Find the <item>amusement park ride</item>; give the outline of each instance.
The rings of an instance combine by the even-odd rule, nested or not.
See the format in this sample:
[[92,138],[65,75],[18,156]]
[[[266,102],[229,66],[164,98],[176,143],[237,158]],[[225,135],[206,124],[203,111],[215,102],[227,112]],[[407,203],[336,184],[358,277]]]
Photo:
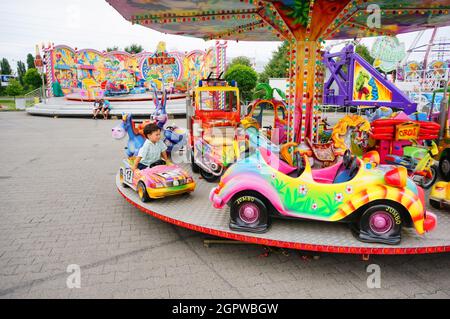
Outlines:
[[[400,34],[450,24],[450,1],[438,0],[431,3],[420,1],[337,1],[326,0],[276,1],[255,1],[251,0],[184,2],[171,0],[145,4],[132,1],[106,0],[129,21],[166,33],[212,39],[260,41],[288,41],[288,83],[286,89],[284,127],[286,131],[286,143],[274,148],[258,146],[223,173],[225,166],[216,176],[222,175],[220,183],[209,192],[211,185],[199,180],[196,191],[187,199],[180,197],[144,204],[140,203],[136,194],[122,185],[122,175],[117,177],[118,190],[132,204],[147,213],[180,226],[221,237],[248,242],[296,249],[359,254],[412,254],[450,251],[450,235],[447,230],[450,223],[449,213],[437,212],[437,216],[427,210],[424,191],[408,177],[408,167],[383,165],[386,157],[410,144],[394,143],[372,145],[375,151],[363,155],[361,159],[344,150],[338,155],[336,163],[326,168],[314,169],[310,166],[308,141],[316,141],[319,134],[319,109],[322,104],[366,105],[385,109],[389,107],[399,110],[385,131],[376,133],[412,139],[425,136],[437,137],[436,127],[425,127],[414,112],[416,106],[398,89],[378,74],[375,69],[353,52],[353,46],[347,46],[341,53],[331,54],[323,51],[324,40]],[[194,98],[194,107],[201,112],[193,116],[191,143],[194,161],[193,169],[214,169],[199,160],[212,153],[204,148],[215,143],[221,147],[232,145],[237,139],[236,135],[220,134],[220,140],[207,138],[208,130],[227,127],[236,128],[240,123],[238,94],[230,98],[228,91],[235,93],[234,85],[215,80],[199,83]],[[283,217],[322,221],[322,223],[297,223],[291,220],[274,222],[269,230],[272,217]],[[344,122],[357,122],[356,131],[368,124],[351,115]],[[357,239],[353,238],[338,221],[349,222]],[[236,158],[243,150],[239,147],[230,147]],[[329,82],[324,81],[326,67],[331,71]],[[202,108],[208,100],[212,101],[210,112]],[[402,231],[402,227],[413,227],[416,234]],[[231,210],[222,211],[211,207],[222,208],[228,202]],[[401,119],[405,127],[394,124],[395,119]],[[209,94],[205,101],[201,96],[204,90]],[[266,145],[271,145],[269,140],[263,136],[257,136],[266,141]],[[219,88],[215,95],[211,87],[215,85]],[[331,88],[332,81],[338,88],[337,92]],[[248,128],[244,134],[245,140],[249,138]],[[373,135],[373,121],[368,134]],[[230,223],[226,222],[226,214],[230,214]],[[213,204],[207,208],[208,198]],[[196,143],[203,144],[197,150]]]

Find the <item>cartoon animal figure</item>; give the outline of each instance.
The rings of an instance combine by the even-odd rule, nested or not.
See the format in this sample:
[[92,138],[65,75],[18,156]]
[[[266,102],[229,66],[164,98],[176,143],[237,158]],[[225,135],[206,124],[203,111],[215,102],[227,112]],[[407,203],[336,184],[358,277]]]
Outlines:
[[358,94],[358,100],[361,100],[363,95],[364,95],[366,100],[369,98],[369,93],[370,93],[368,89],[365,85],[365,83],[368,79],[369,81],[369,76],[367,72],[363,71],[360,71],[358,74],[355,84],[355,88]]
[[151,116],[151,120],[156,122],[156,123],[163,133],[164,141],[168,148],[169,153],[175,148],[180,149],[187,141],[187,131],[174,125],[164,128],[165,124],[167,123],[168,117],[166,109],[167,96],[167,92],[163,84],[162,91],[162,96],[160,101],[157,92],[157,88],[155,83],[151,81],[151,85],[153,89],[153,100],[155,107],[155,112]]
[[139,130],[136,127],[131,114],[122,114],[122,122],[117,126],[112,129],[112,137],[115,139],[120,139],[124,138],[127,133],[129,138],[125,152],[128,157],[137,156],[139,150],[142,146],[144,144],[145,140],[144,136],[140,134]]
[[[364,144],[364,141],[368,140],[368,134],[371,128],[370,123],[366,119],[361,116],[357,115],[346,115],[345,117],[341,118],[338,122],[334,127],[331,136],[334,143],[335,149],[341,149],[343,150],[351,148],[353,142],[358,145]],[[353,134],[357,133],[354,140],[355,141],[351,141]]]
[[152,120],[156,121],[156,123],[160,129],[164,129],[164,125],[165,125],[168,119],[168,116],[166,110],[167,95],[167,91],[163,88],[162,96],[160,101],[157,92],[157,87],[155,83],[151,81],[151,85],[153,90],[153,101],[155,106],[155,110],[151,117]]
[[389,118],[393,114],[393,110],[391,108],[387,107],[380,107],[375,111],[371,113],[367,111],[365,115],[367,116],[370,122],[382,118]]
[[166,51],[166,43],[162,41],[160,41],[157,46],[156,52],[159,53],[167,52]]

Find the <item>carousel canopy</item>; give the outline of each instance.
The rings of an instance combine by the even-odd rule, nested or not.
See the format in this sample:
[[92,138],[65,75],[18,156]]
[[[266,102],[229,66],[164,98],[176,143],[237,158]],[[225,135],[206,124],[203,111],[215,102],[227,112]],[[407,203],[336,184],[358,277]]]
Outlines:
[[[197,0],[187,1],[171,0],[159,1],[137,0],[106,0],[122,15],[132,23],[142,25],[164,33],[202,38],[206,40],[221,39],[256,41],[278,41],[290,38],[298,40],[317,40],[340,39],[384,35],[391,35],[450,25],[450,0],[414,0],[410,1],[392,0],[353,0],[274,0],[270,1],[238,0],[219,1],[215,0]],[[374,16],[378,11],[381,15],[379,20]]]

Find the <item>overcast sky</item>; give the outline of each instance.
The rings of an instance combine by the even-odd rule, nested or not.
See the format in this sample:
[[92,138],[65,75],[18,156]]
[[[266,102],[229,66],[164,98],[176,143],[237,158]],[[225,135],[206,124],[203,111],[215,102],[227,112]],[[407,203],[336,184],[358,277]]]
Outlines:
[[[206,42],[200,39],[163,34],[141,26],[133,25],[125,19],[104,0],[42,0],[38,1],[26,0],[16,0],[12,1],[0,0],[0,15],[2,19],[0,29],[0,58],[7,57],[14,70],[18,60],[26,60],[27,53],[34,53],[35,44],[52,42],[56,45],[65,44],[78,49],[91,48],[104,51],[107,47],[118,46],[122,49],[132,43],[141,44],[145,50],[153,51],[159,41],[166,41],[168,50],[190,51],[196,49],[205,49],[215,44],[213,40]],[[228,41],[228,57],[244,55],[254,58],[261,62],[267,62],[280,43],[276,42],[262,42]],[[416,34],[399,35],[400,40],[404,42],[408,49]],[[450,33],[450,26],[439,30],[438,38]],[[426,43],[430,37],[431,31],[427,31],[420,43]],[[364,39],[364,43],[371,45],[374,39]]]

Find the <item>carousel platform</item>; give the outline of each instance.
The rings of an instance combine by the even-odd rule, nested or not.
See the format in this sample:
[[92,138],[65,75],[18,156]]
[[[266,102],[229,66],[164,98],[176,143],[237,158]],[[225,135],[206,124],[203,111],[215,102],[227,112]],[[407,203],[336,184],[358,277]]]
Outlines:
[[[394,255],[439,253],[450,252],[450,211],[437,211],[428,206],[428,211],[432,211],[438,216],[438,225],[434,231],[423,236],[417,235],[413,229],[402,229],[402,242],[398,245],[393,246],[380,244],[363,243],[354,238],[347,224],[274,219],[268,233],[258,234],[231,231],[228,226],[229,220],[229,209],[214,209],[208,199],[208,195],[215,184],[206,182],[194,174],[194,178],[197,184],[196,190],[192,193],[155,200],[144,204],[138,197],[137,193],[131,189],[122,187],[117,174],[116,183],[119,193],[132,205],[144,212],[169,223],[209,235],[248,243],[307,251],[367,255]],[[189,170],[188,166],[184,167]]]
[[[32,115],[52,116],[71,117],[91,117],[93,109],[93,102],[79,101],[69,100],[63,97],[49,98],[46,103],[41,103],[26,109],[27,112]],[[153,102],[149,100],[145,100],[141,101],[111,101],[111,115],[119,116],[123,113],[133,114],[133,116],[149,116],[154,112],[155,108]],[[182,115],[186,114],[186,102],[185,98],[180,98],[178,99],[171,99],[167,101],[166,107],[168,115]]]

